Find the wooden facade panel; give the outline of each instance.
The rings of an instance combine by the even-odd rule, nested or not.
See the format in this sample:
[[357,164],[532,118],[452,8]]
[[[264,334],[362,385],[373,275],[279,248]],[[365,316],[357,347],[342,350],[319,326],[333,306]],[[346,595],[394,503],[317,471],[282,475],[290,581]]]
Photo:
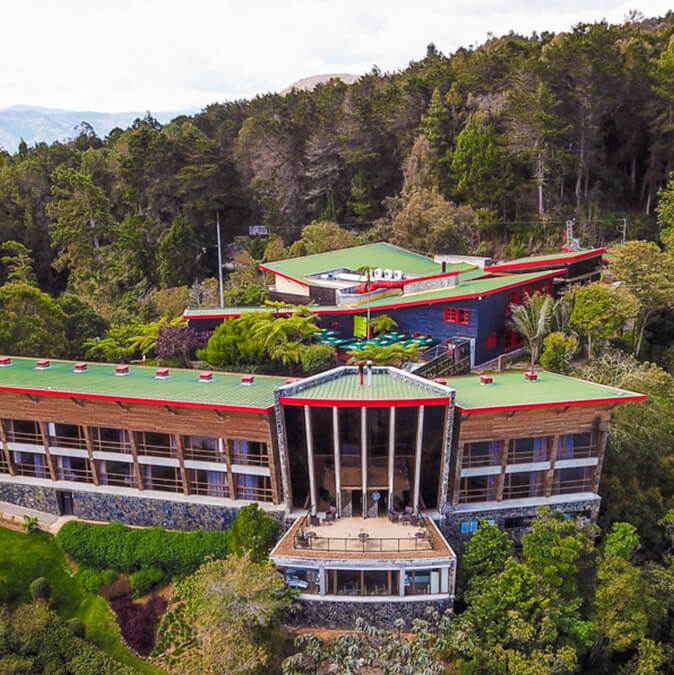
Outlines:
[[505,438],[530,437],[592,431],[607,431],[610,419],[610,405],[601,406],[571,406],[567,408],[548,408],[517,411],[513,414],[508,412],[484,413],[466,416],[465,414],[461,415],[459,435],[459,443]]
[[69,398],[52,396],[37,397],[36,403],[23,394],[5,392],[0,394],[0,418],[33,420],[37,421],[132,429],[162,433],[172,433],[221,437],[269,443],[270,431],[274,429],[273,411],[261,413],[230,411],[217,411],[209,409],[180,407],[144,404],[124,404],[123,408],[114,402],[78,399],[77,403]]

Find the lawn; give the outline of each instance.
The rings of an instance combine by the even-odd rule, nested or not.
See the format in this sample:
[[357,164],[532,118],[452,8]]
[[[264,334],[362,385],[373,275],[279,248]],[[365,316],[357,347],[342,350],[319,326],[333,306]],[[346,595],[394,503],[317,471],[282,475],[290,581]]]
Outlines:
[[78,617],[86,623],[86,637],[111,656],[143,673],[159,674],[163,671],[139,659],[126,649],[121,642],[119,630],[112,612],[108,607],[104,599],[87,591],[72,577],[64,556],[51,535],[41,532],[26,534],[0,527],[0,602],[14,608],[21,603],[31,601],[29,585],[33,579],[42,576],[48,580],[52,589],[50,607],[64,618]]

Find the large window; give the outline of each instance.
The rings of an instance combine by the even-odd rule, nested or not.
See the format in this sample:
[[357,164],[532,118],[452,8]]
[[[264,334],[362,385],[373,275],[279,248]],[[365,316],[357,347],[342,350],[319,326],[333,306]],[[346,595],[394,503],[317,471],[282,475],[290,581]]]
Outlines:
[[510,328],[506,328],[504,332],[504,351],[512,350],[524,344],[525,342],[524,338],[519,335],[516,331]]
[[261,442],[244,440],[231,440],[232,456],[232,463],[237,464],[261,466],[269,466],[269,461],[266,444]]
[[339,426],[341,441],[341,481],[342,489],[356,489],[362,487],[361,464],[361,409],[356,407],[345,407],[339,409]]
[[327,576],[328,586],[327,593],[333,595],[366,596],[399,595],[399,572],[391,570],[327,570]]
[[294,508],[308,508],[309,492],[309,481],[307,465],[306,437],[303,410],[300,406],[283,406],[284,423],[287,443],[287,455],[289,459],[291,484]]
[[134,465],[128,462],[119,462],[107,460],[99,460],[97,464],[100,482],[103,485],[107,485],[121,487],[137,487],[137,484]]
[[7,441],[12,442],[34,444],[42,445],[43,441],[39,426],[37,422],[29,420],[21,420],[11,419],[5,421],[7,432]]
[[236,497],[239,499],[268,502],[272,500],[270,477],[245,474],[234,474],[234,478],[236,487]]
[[213,471],[190,469],[188,472],[190,491],[194,494],[215,497],[229,497],[228,476],[226,473],[219,471]]
[[585,492],[592,492],[593,483],[594,467],[576,467],[572,468],[556,469],[553,482],[552,490],[552,494],[567,494]]
[[170,434],[144,431],[135,432],[137,445],[139,454],[144,455],[166,457],[175,457],[177,454],[174,440]]
[[435,569],[411,570],[405,570],[405,595],[416,595],[439,594],[441,591],[441,570],[438,568]]
[[140,466],[144,477],[145,489],[172,492],[183,492],[183,486],[181,474],[179,467],[169,467],[149,464]]
[[468,468],[498,465],[500,462],[500,441],[481,441],[464,444],[462,468]]
[[93,450],[97,451],[123,453],[131,453],[128,433],[125,429],[105,427],[94,427],[91,429],[92,435]]
[[496,499],[496,489],[498,476],[489,476],[462,477],[460,482],[459,501],[461,503],[492,501]]
[[217,462],[225,462],[224,453],[219,451],[219,443],[218,438],[198,435],[187,435],[182,437],[185,459],[191,460]]
[[50,446],[78,449],[86,449],[87,445],[85,439],[83,427],[76,425],[55,423],[49,426],[50,431],[49,436],[49,442]]
[[527,471],[525,472],[506,473],[505,480],[503,498],[504,500],[534,497],[539,497],[544,495],[544,471]]
[[446,307],[445,310],[445,315],[444,317],[446,322],[463,324],[467,326],[470,322],[470,310],[466,309],[462,309],[451,307]]
[[319,570],[308,568],[300,568],[289,567],[285,568],[277,568],[282,575],[286,584],[291,588],[302,593],[316,594],[320,594]]
[[549,461],[549,455],[550,439],[547,437],[529,437],[527,438],[514,439],[509,441],[508,458],[508,463],[513,464]]
[[88,459],[83,458],[55,455],[53,459],[55,466],[57,480],[92,482],[93,480]]
[[13,457],[16,475],[43,478],[50,478],[45,455],[37,453],[13,451]]
[[557,460],[568,459],[576,459],[592,457],[597,457],[599,454],[599,442],[600,434],[597,432],[584,432],[586,433],[568,434],[559,437],[559,441],[557,455]]

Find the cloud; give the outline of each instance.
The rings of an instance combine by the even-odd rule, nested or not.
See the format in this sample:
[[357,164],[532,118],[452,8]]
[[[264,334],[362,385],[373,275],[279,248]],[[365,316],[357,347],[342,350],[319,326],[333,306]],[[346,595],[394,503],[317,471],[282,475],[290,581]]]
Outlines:
[[[25,0],[3,6],[3,35],[0,41],[0,107],[21,103],[72,109],[111,111],[134,110],[174,110],[203,107],[209,103],[280,90],[302,77],[329,72],[364,73],[375,64],[386,71],[401,69],[411,60],[422,58],[430,41],[445,53],[486,40],[487,31],[499,35],[511,30],[527,35],[545,30],[562,31],[581,21],[607,20],[620,22],[632,7],[629,1],[617,4],[608,0],[570,0],[547,7],[533,0],[424,0],[415,4],[400,0],[345,0],[225,1],[125,0]],[[649,15],[664,15],[669,8],[666,0],[653,0],[643,11]]]

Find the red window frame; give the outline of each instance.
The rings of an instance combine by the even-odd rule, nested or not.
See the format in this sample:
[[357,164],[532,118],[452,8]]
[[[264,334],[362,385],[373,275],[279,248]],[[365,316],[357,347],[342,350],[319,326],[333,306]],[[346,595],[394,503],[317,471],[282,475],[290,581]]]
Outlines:
[[514,349],[524,344],[525,340],[514,330],[510,328],[506,328],[504,334],[504,351],[509,351]]
[[445,307],[444,319],[446,322],[463,324],[464,325],[468,325],[470,322],[470,310],[451,307]]
[[492,349],[496,347],[497,345],[497,333],[493,333],[486,336],[486,348],[488,349]]

